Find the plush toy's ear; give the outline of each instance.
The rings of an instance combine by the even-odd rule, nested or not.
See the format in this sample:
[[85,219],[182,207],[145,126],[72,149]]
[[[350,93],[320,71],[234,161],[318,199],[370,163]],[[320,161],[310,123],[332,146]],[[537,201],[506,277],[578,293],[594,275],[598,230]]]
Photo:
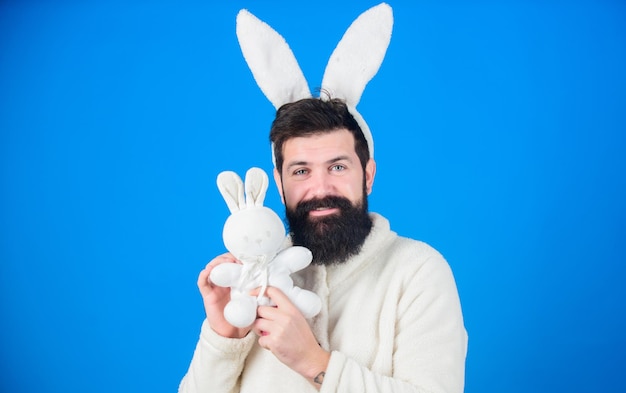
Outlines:
[[329,92],[331,97],[344,99],[363,131],[368,142],[371,156],[373,156],[373,140],[369,128],[361,116],[355,109],[367,84],[378,71],[386,53],[390,41],[393,24],[393,16],[391,7],[387,3],[382,3],[361,14],[349,27],[333,52],[325,70],[322,83],[322,90]]
[[286,103],[293,102],[303,98],[311,97],[310,89],[293,53],[283,37],[267,24],[256,17],[244,8],[238,13],[237,18],[236,32],[243,55],[258,85],[266,96],[276,109]]
[[231,171],[224,171],[219,174],[217,178],[217,186],[225,201],[231,213],[234,213],[246,207],[244,197],[244,187],[241,178],[235,173]]
[[263,206],[264,199],[268,188],[269,182],[267,174],[262,169],[254,167],[247,171],[245,179],[245,184],[246,202],[248,207],[259,206]]

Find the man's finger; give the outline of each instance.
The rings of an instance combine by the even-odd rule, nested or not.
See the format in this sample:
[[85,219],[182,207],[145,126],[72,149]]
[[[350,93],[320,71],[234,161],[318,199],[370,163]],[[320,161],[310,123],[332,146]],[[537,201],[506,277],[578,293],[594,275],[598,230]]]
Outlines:
[[276,306],[280,308],[290,306],[294,307],[291,301],[280,289],[274,287],[268,287],[265,294],[268,297],[276,304]]

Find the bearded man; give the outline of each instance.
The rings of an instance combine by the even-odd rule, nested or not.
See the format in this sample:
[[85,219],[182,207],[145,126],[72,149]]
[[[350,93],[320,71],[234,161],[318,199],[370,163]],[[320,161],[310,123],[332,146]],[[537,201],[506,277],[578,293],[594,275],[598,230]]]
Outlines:
[[199,275],[198,286],[202,295],[207,316],[190,367],[179,388],[180,392],[422,392],[463,392],[467,341],[457,289],[447,262],[438,252],[423,242],[401,237],[391,231],[389,222],[379,214],[368,212],[367,197],[372,191],[376,168],[363,132],[343,101],[335,99],[308,98],[284,105],[278,110],[270,132],[275,162],[274,178],[285,207],[290,234],[286,245],[302,245],[312,250],[313,264],[293,275],[296,285],[316,292],[322,300],[322,312],[308,321],[279,289],[270,287],[266,293],[276,306],[259,306],[256,321],[248,328],[234,328],[223,318],[223,309],[230,299],[229,289],[214,285],[209,277],[212,268],[223,263],[238,263],[232,255],[224,254],[211,261]]

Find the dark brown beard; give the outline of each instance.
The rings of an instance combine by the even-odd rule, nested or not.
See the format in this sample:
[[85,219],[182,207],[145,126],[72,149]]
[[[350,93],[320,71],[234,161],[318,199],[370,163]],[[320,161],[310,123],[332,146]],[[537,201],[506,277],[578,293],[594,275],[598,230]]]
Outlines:
[[[334,196],[300,202],[293,211],[287,207],[286,214],[289,228],[294,245],[304,246],[313,253],[313,264],[322,265],[329,265],[342,263],[359,252],[372,227],[372,220],[368,213],[367,198],[364,192],[364,196],[360,203],[353,205],[347,198]],[[321,207],[339,209],[339,213],[321,217],[309,218],[310,211]]]

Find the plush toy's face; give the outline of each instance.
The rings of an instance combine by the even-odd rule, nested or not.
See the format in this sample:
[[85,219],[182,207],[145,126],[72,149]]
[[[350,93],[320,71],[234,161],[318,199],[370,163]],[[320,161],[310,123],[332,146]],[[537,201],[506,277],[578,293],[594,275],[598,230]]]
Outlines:
[[280,218],[270,209],[266,207],[260,207],[241,211],[233,214],[228,218],[224,226],[223,235],[224,243],[227,249],[236,257],[244,262],[246,257],[266,256],[275,254],[283,242],[285,235],[285,228]]

